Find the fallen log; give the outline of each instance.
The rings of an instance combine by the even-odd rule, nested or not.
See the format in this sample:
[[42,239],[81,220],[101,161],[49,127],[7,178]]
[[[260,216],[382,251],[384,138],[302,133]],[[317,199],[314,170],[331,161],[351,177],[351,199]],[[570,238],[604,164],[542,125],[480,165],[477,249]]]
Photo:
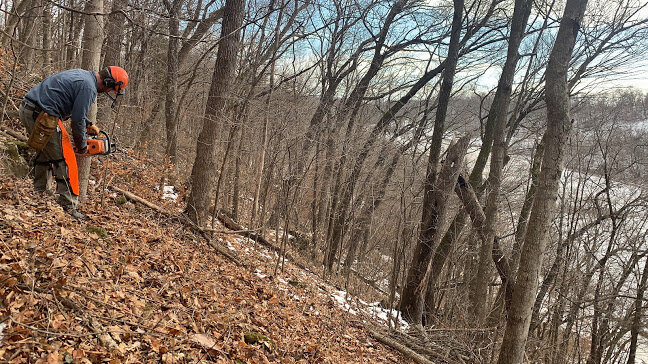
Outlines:
[[370,327],[364,324],[365,329],[377,340],[382,343],[398,351],[405,356],[419,364],[434,364],[432,361],[421,355],[416,352],[405,345],[398,342],[382,334]]
[[280,255],[284,255],[287,259],[291,260],[294,264],[301,268],[305,270],[311,271],[309,268],[302,264],[297,261],[294,256],[271,243],[260,234],[253,230],[246,229],[221,211],[217,211],[217,216],[218,220],[222,222],[224,226],[232,230],[241,232],[240,234],[258,242],[259,243]]
[[257,232],[258,230],[251,229],[247,229],[238,223],[221,211],[217,211],[217,216],[218,220],[222,222],[224,226],[231,230],[240,232],[240,234],[256,241],[267,247],[275,248],[273,244],[266,240],[262,235]]

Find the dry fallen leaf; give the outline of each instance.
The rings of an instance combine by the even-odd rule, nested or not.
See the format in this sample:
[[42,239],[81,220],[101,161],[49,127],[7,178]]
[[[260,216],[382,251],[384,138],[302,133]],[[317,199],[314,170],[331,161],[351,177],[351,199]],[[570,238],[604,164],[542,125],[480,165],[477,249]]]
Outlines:
[[79,348],[78,348],[73,351],[73,358],[76,359],[81,359],[85,357],[85,353],[83,349]]
[[205,334],[194,334],[192,338],[193,341],[201,346],[206,350],[208,350],[214,347],[215,347],[216,343],[213,339]]
[[59,364],[60,356],[58,353],[59,352],[53,352],[47,355],[47,364]]

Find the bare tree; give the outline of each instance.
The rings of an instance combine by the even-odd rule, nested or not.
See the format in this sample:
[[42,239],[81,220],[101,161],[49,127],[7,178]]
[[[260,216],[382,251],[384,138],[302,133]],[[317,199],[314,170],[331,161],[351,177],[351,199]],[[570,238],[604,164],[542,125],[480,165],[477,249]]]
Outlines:
[[208,99],[207,107],[203,121],[203,127],[198,138],[196,150],[196,156],[191,175],[192,188],[188,200],[186,211],[195,221],[200,222],[209,210],[210,199],[213,186],[215,141],[218,129],[219,122],[223,112],[231,78],[235,70],[239,44],[240,29],[243,22],[245,4],[245,0],[227,0],[223,12],[223,22],[218,52]]
[[401,298],[400,310],[409,321],[416,324],[421,323],[425,295],[416,293],[418,288],[427,272],[432,253],[436,247],[433,240],[437,230],[440,229],[439,210],[443,208],[434,204],[434,197],[441,146],[445,120],[454,80],[459,54],[461,32],[463,21],[463,14],[464,0],[455,0],[450,41],[448,51],[446,67],[443,72],[443,79],[439,94],[439,100],[435,118],[431,149],[429,153],[425,183],[420,235],[406,279],[406,285]]
[[572,124],[569,113],[569,98],[567,80],[567,72],[578,32],[587,4],[587,0],[568,0],[547,66],[547,86],[546,90],[547,116],[547,128],[543,160],[525,239],[522,250],[520,267],[515,282],[510,309],[503,341],[500,351],[498,363],[522,363],[531,319],[531,312],[538,284],[538,275],[542,262],[547,239],[547,230],[554,211],[554,206],[558,190],[558,183],[562,169],[564,146]]
[[[95,71],[99,70],[101,54],[101,47],[103,43],[103,34],[101,30],[103,26],[103,17],[94,15],[86,15],[83,39],[83,53],[81,67],[85,69]],[[78,155],[79,197],[79,204],[83,204],[86,198],[92,158],[91,156]],[[103,0],[93,0],[87,2],[84,11],[87,13],[99,13],[103,12]],[[88,120],[96,121],[97,111],[97,105],[95,101],[91,107],[87,116]]]

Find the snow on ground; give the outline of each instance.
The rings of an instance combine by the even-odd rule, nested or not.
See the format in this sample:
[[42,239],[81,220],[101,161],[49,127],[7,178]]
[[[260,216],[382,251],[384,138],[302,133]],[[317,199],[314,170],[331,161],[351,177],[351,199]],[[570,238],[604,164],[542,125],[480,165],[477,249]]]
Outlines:
[[228,242],[227,240],[227,246],[230,250],[235,251],[236,251],[236,247],[235,249],[234,247],[229,240]]
[[8,325],[5,323],[0,323],[0,345],[1,345],[4,339],[4,330],[6,329]]
[[[283,291],[289,291],[288,296],[297,301],[308,301],[309,297],[298,293],[294,289],[300,287],[312,286],[312,294],[331,301],[342,310],[359,318],[361,320],[369,320],[388,327],[391,316],[391,321],[396,323],[397,327],[405,329],[409,326],[399,315],[398,310],[390,310],[382,307],[380,302],[367,302],[354,296],[343,290],[338,289],[327,283],[309,269],[294,268],[278,274],[275,278],[278,283],[277,288]],[[253,256],[261,261],[268,263],[276,262],[279,256],[276,252],[270,250],[258,244],[255,251],[252,247],[253,241],[243,237],[228,237],[225,243],[228,248],[234,251],[242,252],[244,255]],[[267,279],[272,273],[263,270],[263,266],[258,266],[253,273],[260,279]]]
[[165,200],[170,200],[176,202],[178,198],[178,194],[175,191],[175,187],[171,185],[165,185],[163,188],[163,192],[162,199]]
[[258,269],[256,269],[255,274],[258,277],[262,279],[267,277],[269,276],[264,274]]
[[[268,237],[272,237],[271,239],[276,241],[275,237],[276,233],[275,229],[271,229],[268,233]],[[278,230],[280,239],[283,238],[284,234],[283,228],[279,228]],[[287,235],[289,239],[294,239],[294,237],[292,234],[288,233],[288,235]]]
[[648,132],[648,119],[641,121],[630,124],[630,128],[635,134],[644,133]]

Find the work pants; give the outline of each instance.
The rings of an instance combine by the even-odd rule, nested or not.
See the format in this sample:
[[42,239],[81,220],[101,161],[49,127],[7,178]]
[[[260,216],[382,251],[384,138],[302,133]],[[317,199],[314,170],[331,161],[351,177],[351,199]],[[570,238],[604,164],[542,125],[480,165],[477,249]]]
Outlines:
[[[63,151],[63,134],[59,124],[56,131],[51,137],[43,150],[38,152],[35,160],[34,169],[34,189],[38,192],[42,192],[47,193],[51,192],[51,185],[52,177],[55,177],[56,185],[57,202],[67,210],[76,208],[78,197],[72,191],[70,183],[70,175]],[[21,121],[29,133],[31,133],[36,119],[39,115],[23,103],[20,104],[19,115]],[[64,137],[68,138],[67,132]]]

